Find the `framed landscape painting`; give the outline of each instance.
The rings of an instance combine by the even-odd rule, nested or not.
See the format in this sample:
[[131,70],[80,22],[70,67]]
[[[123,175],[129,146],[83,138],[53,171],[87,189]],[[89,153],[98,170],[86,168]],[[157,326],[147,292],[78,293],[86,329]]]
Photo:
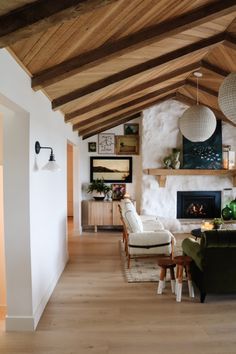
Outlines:
[[105,182],[118,183],[132,183],[132,157],[90,157],[90,182],[91,182],[97,179],[104,179]]
[[137,123],[128,123],[124,124],[124,135],[139,135],[139,124]]
[[116,136],[116,153],[119,155],[123,155],[127,154],[132,155],[138,155],[139,153],[139,136],[131,135],[125,135],[123,136]]

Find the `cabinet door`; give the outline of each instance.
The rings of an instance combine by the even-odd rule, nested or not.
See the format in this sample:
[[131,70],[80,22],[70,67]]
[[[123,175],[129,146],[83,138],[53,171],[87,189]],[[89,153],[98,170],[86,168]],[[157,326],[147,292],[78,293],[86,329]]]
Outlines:
[[122,223],[120,217],[120,213],[118,207],[118,206],[120,202],[121,201],[113,201],[113,225],[122,225]]
[[91,201],[90,203],[89,201],[88,224],[91,225],[112,225],[112,203],[108,202]]

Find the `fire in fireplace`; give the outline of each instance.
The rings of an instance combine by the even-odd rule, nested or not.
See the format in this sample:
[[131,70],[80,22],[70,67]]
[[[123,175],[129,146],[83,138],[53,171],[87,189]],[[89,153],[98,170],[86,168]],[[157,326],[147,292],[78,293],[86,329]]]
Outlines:
[[221,217],[221,191],[190,191],[186,192],[177,192],[177,218],[196,219],[205,219],[217,217]]

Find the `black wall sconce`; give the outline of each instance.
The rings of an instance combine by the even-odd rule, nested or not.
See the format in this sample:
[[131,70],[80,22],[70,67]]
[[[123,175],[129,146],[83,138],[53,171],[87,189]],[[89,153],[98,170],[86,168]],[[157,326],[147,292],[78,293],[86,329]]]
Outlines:
[[45,166],[42,169],[50,171],[57,171],[61,170],[59,165],[56,163],[55,156],[51,147],[47,147],[41,146],[39,142],[37,140],[35,143],[35,150],[36,154],[39,154],[42,148],[43,149],[49,149],[51,150],[49,158],[49,160]]

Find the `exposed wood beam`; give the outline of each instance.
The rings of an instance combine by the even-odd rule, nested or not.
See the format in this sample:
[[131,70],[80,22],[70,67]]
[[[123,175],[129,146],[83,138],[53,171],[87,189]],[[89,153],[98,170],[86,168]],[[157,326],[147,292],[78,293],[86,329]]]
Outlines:
[[230,48],[230,49],[234,49],[235,51],[236,47],[236,37],[228,33],[227,32],[226,38],[224,42],[224,45]]
[[101,113],[89,118],[77,123],[76,125],[76,129],[77,129],[94,122],[97,124],[98,121],[117,113],[121,112],[123,110],[130,108],[137,105],[137,104],[142,103],[151,99],[156,98],[161,95],[165,94],[171,91],[178,89],[185,84],[185,80],[172,84],[157,91],[152,92],[137,98],[131,101],[129,101],[119,106],[114,107],[107,111]]
[[[88,128],[87,133],[85,133],[83,139],[85,139],[96,134],[98,134],[102,132],[115,127],[119,125],[141,117],[141,113],[140,112],[131,116],[126,117],[121,119],[113,118],[113,122],[104,124],[105,125],[100,125],[98,129],[98,127],[89,130]],[[80,133],[79,135],[81,135]]]
[[0,17],[0,47],[6,47],[22,39],[27,38],[39,32],[44,31],[55,25],[60,24],[66,21],[79,16],[87,12],[119,0],[61,0],[57,1],[53,0],[39,0],[18,8]]
[[99,101],[94,102],[75,111],[70,113],[65,114],[65,120],[66,122],[87,113],[99,108],[104,107],[107,105],[122,99],[127,98],[132,95],[159,84],[166,81],[184,74],[187,74],[191,72],[200,68],[201,66],[201,62],[196,62],[189,65],[187,65],[181,68],[155,78],[123,91],[116,94],[112,96],[105,97],[105,98]]
[[201,40],[197,42],[178,49],[158,57],[132,67],[112,75],[93,83],[79,89],[57,98],[52,101],[52,109],[59,109],[70,102],[74,101],[89,94],[93,93],[105,87],[107,87],[115,83],[118,83],[124,80],[145,72],[155,68],[156,69],[163,65],[184,57],[188,55],[193,54],[207,48],[214,46],[219,43],[223,42],[225,37],[225,33],[223,32],[214,36]]
[[202,60],[201,63],[202,67],[210,71],[223,77],[225,77],[230,73],[226,71],[208,62],[204,60]]
[[[138,112],[151,107],[152,106],[160,103],[164,101],[172,98],[176,96],[175,95],[174,93],[170,93],[170,94],[164,96],[158,99],[153,100],[149,102],[145,102],[145,104],[142,104],[118,116],[120,118],[130,115],[132,115]],[[96,128],[98,124],[95,122],[93,125],[94,128]],[[116,117],[108,117],[107,120],[113,118],[113,119]],[[81,135],[83,131],[84,130],[80,130]],[[91,128],[92,130],[92,126],[90,126],[89,129]],[[74,126],[73,128],[75,128]]]
[[137,50],[151,44],[156,43],[164,39],[205,23],[213,20],[221,16],[227,15],[236,9],[236,5],[234,0],[220,0],[215,3],[202,6],[186,14],[184,14],[140,31],[120,39],[115,42],[107,44],[82,54],[46,70],[40,72],[35,75],[32,80],[32,87],[36,90],[41,89],[45,87],[98,65],[103,64],[110,60],[118,57],[132,51]]
[[[222,112],[217,110],[210,106],[205,104],[206,103],[202,103],[199,101],[200,104],[202,104],[207,107],[211,109],[214,114],[215,114],[216,118],[220,119],[225,122],[235,127],[236,127],[236,124],[229,120]],[[182,102],[191,106],[192,105],[196,105],[196,100],[186,96],[178,92],[176,92],[176,99]]]
[[[204,92],[208,94],[217,98],[218,98],[218,92],[215,91],[207,87],[200,84],[198,84],[198,88],[199,90]],[[186,85],[190,86],[194,88],[197,88],[197,86],[196,82],[190,81],[192,80],[187,79],[186,81]]]

